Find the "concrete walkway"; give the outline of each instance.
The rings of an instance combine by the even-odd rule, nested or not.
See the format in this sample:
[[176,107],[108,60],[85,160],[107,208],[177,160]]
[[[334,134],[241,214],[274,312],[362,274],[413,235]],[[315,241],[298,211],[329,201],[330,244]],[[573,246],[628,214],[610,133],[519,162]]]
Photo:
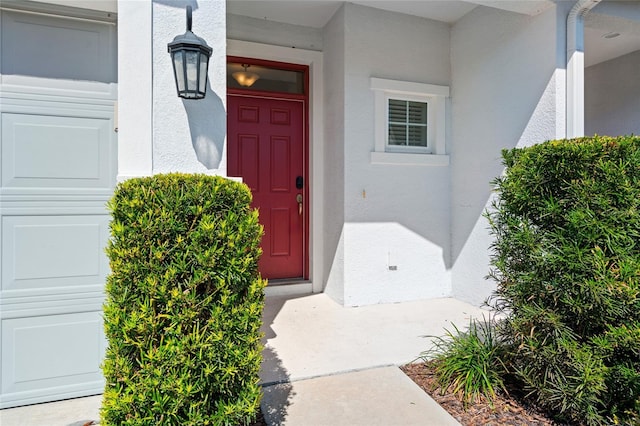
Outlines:
[[[472,317],[482,317],[483,310],[453,299],[443,299],[349,308],[342,307],[323,294],[306,296],[268,297],[265,306],[263,331],[265,335],[264,361],[260,375],[264,390],[262,410],[269,425],[315,426],[364,425],[458,425],[456,421],[396,367],[412,361],[431,344],[428,336],[443,334],[444,327],[450,329],[452,323],[464,328]],[[0,426],[56,426],[81,425],[90,420],[97,420],[100,400],[100,396],[0,410]]]
[[340,306],[324,294],[301,297],[271,297],[267,299],[264,316],[265,349],[262,370],[260,375],[264,388],[262,407],[267,422],[272,425],[329,425],[333,426],[378,425],[456,425],[459,424],[396,367],[416,360],[420,353],[430,347],[430,340],[427,336],[442,335],[445,328],[451,329],[452,322],[463,329],[472,317],[482,317],[483,310],[453,299],[442,299],[348,308]]

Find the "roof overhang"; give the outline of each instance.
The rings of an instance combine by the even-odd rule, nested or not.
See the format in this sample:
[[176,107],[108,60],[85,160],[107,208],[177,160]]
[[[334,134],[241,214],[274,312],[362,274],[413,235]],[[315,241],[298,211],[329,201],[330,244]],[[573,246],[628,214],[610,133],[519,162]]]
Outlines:
[[[450,23],[454,23],[479,5],[528,15],[535,15],[552,6],[554,2],[550,0],[434,0],[420,1],[390,0],[353,0],[352,3],[384,10],[396,12]],[[229,13],[272,21],[318,28],[324,27],[334,14],[344,2],[329,0],[227,0],[227,9]]]

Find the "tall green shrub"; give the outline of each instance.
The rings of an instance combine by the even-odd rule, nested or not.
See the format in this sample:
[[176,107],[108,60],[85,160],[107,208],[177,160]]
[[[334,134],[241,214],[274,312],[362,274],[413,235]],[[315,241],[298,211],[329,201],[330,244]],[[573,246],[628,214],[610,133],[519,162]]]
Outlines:
[[257,379],[261,360],[260,331],[264,284],[257,271],[261,233],[257,212],[250,209],[251,194],[245,185],[219,177],[199,175],[169,174],[128,180],[118,185],[109,206],[112,212],[111,237],[107,250],[111,268],[106,287],[107,299],[104,308],[104,322],[109,345],[103,367],[106,383],[101,415],[103,425],[244,425],[256,416],[261,394]]
[[505,333],[513,345],[513,363],[517,378],[533,398],[565,420],[575,423],[596,424],[639,414],[640,398],[640,137],[595,137],[553,141],[530,147],[503,151],[506,173],[494,182],[499,196],[488,216],[494,237],[491,274],[497,282],[496,307],[510,314],[505,323]]

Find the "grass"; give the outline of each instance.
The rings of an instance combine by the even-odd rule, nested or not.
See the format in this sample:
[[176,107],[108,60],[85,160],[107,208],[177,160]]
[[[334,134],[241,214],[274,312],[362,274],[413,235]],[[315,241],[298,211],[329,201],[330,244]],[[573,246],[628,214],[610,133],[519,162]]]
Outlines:
[[432,336],[434,346],[421,354],[421,358],[425,361],[431,360],[435,369],[438,385],[442,393],[448,391],[458,396],[465,406],[479,400],[486,400],[491,404],[498,390],[507,393],[502,378],[506,369],[502,356],[505,350],[495,331],[495,322],[490,319],[481,321],[471,320],[467,331],[462,331],[453,325],[454,331],[446,330],[446,335],[442,337]]

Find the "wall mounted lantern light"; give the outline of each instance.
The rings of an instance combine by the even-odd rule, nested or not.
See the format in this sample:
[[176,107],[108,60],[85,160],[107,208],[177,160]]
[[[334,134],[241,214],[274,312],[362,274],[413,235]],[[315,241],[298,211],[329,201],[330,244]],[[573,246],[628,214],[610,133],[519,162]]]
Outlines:
[[176,36],[172,42],[168,44],[168,50],[171,56],[178,96],[187,99],[201,99],[205,97],[207,79],[208,63],[212,50],[203,39],[197,36],[191,31],[192,25],[192,7],[187,5],[186,10],[187,31],[182,35]]

